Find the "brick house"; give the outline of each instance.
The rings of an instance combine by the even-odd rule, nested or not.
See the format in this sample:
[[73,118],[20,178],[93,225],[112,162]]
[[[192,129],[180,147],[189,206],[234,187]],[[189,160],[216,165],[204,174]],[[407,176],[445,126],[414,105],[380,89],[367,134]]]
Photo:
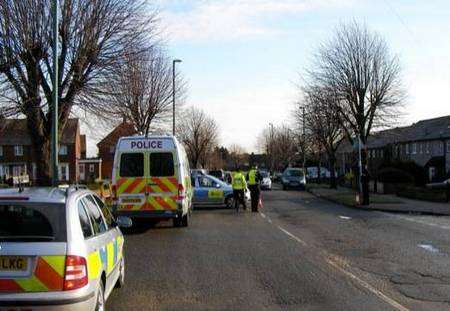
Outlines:
[[132,124],[124,121],[115,128],[97,144],[99,151],[99,157],[101,160],[101,176],[105,179],[112,179],[112,172],[115,150],[116,145],[120,137],[127,136],[131,136],[136,134],[136,130]]
[[[24,175],[28,175],[31,182],[36,181],[36,166],[31,139],[27,129],[26,119],[4,119],[0,125],[0,175],[2,179]],[[60,138],[59,159],[58,175],[61,182],[74,182],[78,180],[78,168],[77,164],[82,155],[86,153],[85,135],[80,135],[80,125],[78,119],[69,119],[65,128]]]
[[[433,181],[442,179],[450,174],[450,116],[444,116],[444,117],[422,120],[409,126],[395,128],[377,132],[370,136],[366,146],[368,157],[368,162],[369,172],[374,176],[382,163],[387,160],[410,160],[426,169],[429,181]],[[355,165],[352,146],[347,142],[340,145],[338,152],[338,164],[340,173],[344,174],[350,170]]]
[[79,173],[78,181],[81,183],[93,182],[97,180],[101,180],[102,178],[102,159],[100,158],[83,158],[78,161]]

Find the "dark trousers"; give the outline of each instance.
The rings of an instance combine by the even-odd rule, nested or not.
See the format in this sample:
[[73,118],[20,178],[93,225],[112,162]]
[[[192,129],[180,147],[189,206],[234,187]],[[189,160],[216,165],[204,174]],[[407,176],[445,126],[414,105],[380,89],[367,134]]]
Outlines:
[[245,210],[246,208],[244,189],[240,190],[233,189],[234,205],[234,206],[236,210],[239,208],[239,204],[242,204]]
[[249,188],[251,196],[251,205],[253,213],[258,211],[258,206],[260,198],[260,190],[259,185],[249,185]]

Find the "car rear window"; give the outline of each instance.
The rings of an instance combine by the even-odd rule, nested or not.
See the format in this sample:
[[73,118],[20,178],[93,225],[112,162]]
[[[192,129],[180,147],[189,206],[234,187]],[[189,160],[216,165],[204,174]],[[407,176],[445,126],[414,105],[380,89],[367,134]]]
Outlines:
[[151,153],[150,156],[150,175],[156,177],[174,176],[174,165],[173,154],[171,153]]
[[33,204],[27,205],[16,205],[0,204],[0,241],[27,242],[40,242],[51,241],[60,242],[66,240],[66,231],[65,208],[64,204],[53,204],[37,205]]
[[142,153],[125,153],[121,155],[120,164],[120,176],[123,177],[142,177],[144,174],[144,157]]

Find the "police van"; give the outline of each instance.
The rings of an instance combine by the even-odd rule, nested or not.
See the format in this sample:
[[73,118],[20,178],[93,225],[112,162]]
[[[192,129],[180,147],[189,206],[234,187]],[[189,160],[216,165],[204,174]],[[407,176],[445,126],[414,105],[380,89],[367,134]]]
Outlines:
[[191,184],[189,162],[184,148],[173,135],[165,136],[133,136],[120,138],[116,146],[113,168],[112,185],[114,205],[116,214],[137,218],[173,219],[174,227],[188,227],[193,192]]

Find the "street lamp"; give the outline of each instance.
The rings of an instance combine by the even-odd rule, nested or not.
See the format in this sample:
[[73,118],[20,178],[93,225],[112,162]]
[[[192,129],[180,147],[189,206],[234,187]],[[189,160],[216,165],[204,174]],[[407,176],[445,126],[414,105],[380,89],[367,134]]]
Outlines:
[[53,82],[52,103],[52,135],[51,139],[52,143],[52,151],[51,155],[52,165],[52,183],[55,187],[58,183],[58,127],[58,101],[59,97],[58,92],[58,64],[58,18],[59,0],[52,0],[52,14],[53,22],[52,26],[53,34],[53,71],[52,78]]
[[173,81],[172,80],[173,94],[173,133],[174,137],[175,135],[175,126],[176,122],[175,117],[175,110],[176,92],[176,84],[175,86],[176,80],[176,76],[175,69],[176,63],[180,63],[183,62],[179,59],[174,59],[172,65],[172,71],[173,77],[172,75]]

